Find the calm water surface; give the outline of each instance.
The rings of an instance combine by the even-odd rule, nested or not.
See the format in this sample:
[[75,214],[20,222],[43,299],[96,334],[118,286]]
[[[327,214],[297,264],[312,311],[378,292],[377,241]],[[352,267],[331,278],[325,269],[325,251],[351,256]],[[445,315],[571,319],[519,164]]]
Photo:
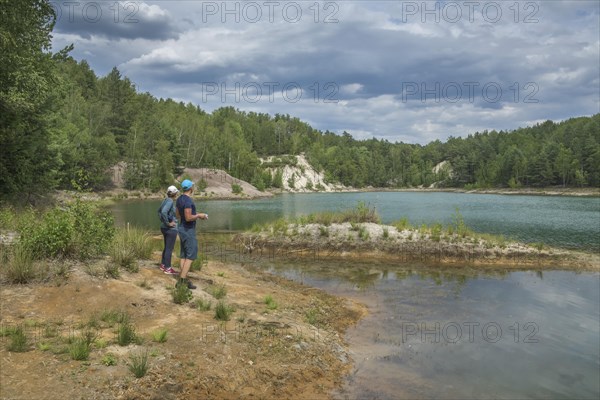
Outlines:
[[335,294],[355,299],[368,305],[370,314],[347,332],[355,368],[338,397],[354,399],[493,399],[597,399],[600,394],[600,275],[595,273],[577,273],[561,271],[493,272],[479,273],[457,270],[443,272],[423,266],[397,266],[333,264],[326,266],[315,264],[280,264],[267,267],[273,272]]
[[[342,399],[476,399],[487,398],[520,399],[599,399],[600,392],[600,274],[559,271],[536,272],[476,271],[468,269],[444,269],[414,265],[357,264],[307,261],[301,263],[263,261],[262,266],[270,271],[341,296],[352,298],[367,305],[370,313],[347,333],[355,366],[342,391],[335,395]],[[209,213],[210,221],[200,221],[201,232],[226,232],[237,231],[284,216],[291,217],[314,212],[354,207],[360,200],[376,207],[385,224],[407,215],[413,224],[437,222],[449,223],[457,206],[470,227],[476,231],[502,234],[527,242],[543,242],[554,246],[597,251],[600,238],[600,199],[567,197],[476,195],[449,193],[362,193],[287,195],[252,201],[197,201],[198,209]],[[131,201],[117,204],[112,208],[119,224],[130,223],[158,231],[156,212],[160,201]]]
[[[205,232],[218,232],[237,231],[250,228],[253,224],[271,221],[281,217],[293,217],[321,211],[353,208],[360,200],[376,208],[384,223],[389,223],[405,216],[414,224],[441,222],[447,225],[458,207],[469,227],[478,232],[501,234],[526,242],[542,242],[556,247],[577,248],[600,252],[600,198],[555,197],[549,196],[518,196],[451,193],[385,192],[364,193],[338,193],[286,194],[267,199],[247,201],[208,201],[196,200],[199,210],[206,211],[210,217],[209,221],[201,221],[201,230]],[[119,223],[128,222],[151,229],[158,229],[156,211],[161,201],[123,201],[112,207]]]

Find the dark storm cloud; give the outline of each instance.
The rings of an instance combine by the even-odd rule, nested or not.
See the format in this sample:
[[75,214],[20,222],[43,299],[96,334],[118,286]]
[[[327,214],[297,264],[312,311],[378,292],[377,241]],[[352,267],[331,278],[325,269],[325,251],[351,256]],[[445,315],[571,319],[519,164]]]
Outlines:
[[157,5],[151,6],[143,2],[130,1],[124,2],[78,1],[55,1],[51,3],[57,15],[57,22],[54,30],[59,33],[77,35],[83,38],[89,39],[93,36],[108,38],[112,40],[129,39],[136,39],[163,40],[176,38],[180,30],[171,15]]
[[[115,40],[90,39],[85,45],[97,59],[97,65],[113,62],[142,88],[158,96],[193,102],[208,110],[227,105],[249,110],[272,113],[288,113],[313,123],[315,127],[340,132],[346,129],[358,137],[378,137],[423,143],[450,135],[462,135],[485,129],[510,129],[550,119],[561,119],[598,112],[599,71],[598,2],[520,2],[521,11],[529,4],[537,4],[535,23],[523,23],[523,12],[518,23],[506,7],[503,19],[493,23],[480,19],[451,23],[422,22],[419,17],[404,22],[402,12],[407,2],[357,2],[339,2],[339,23],[325,24],[305,20],[294,24],[281,21],[254,23],[203,19],[201,2],[157,2],[153,11],[155,20],[164,24],[160,40],[134,39],[129,46],[119,46]],[[265,96],[258,103],[234,96],[206,95],[203,84],[215,84],[235,91],[235,86],[277,82],[280,88],[286,84],[297,83],[304,93],[301,101],[291,102],[279,95],[273,101]],[[336,86],[334,104],[324,104],[324,85],[332,81]],[[176,17],[185,29],[178,33],[172,22]],[[315,83],[320,91],[318,102],[314,98]]]

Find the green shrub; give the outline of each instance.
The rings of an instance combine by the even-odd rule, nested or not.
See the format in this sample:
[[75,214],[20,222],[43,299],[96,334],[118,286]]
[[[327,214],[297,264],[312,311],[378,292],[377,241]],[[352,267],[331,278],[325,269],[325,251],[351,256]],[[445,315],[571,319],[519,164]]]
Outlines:
[[234,183],[232,183],[231,187],[233,195],[234,194],[241,194],[243,192],[243,188],[238,184]]
[[44,214],[40,221],[27,225],[21,234],[21,243],[35,258],[54,257],[61,255],[69,255],[73,249],[72,243],[74,227],[74,219],[68,211],[59,208],[55,208]]
[[465,223],[463,217],[458,208],[456,208],[455,213],[452,217],[453,223],[453,224],[455,231],[459,236],[464,238],[472,233]]
[[389,237],[389,228],[385,227],[384,227],[382,231],[382,236],[384,239],[388,239]]
[[295,187],[295,174],[293,174],[287,179],[288,187],[294,189]]
[[173,300],[175,304],[185,304],[189,302],[193,297],[191,290],[185,284],[181,284],[171,288],[171,292]]
[[320,236],[323,237],[327,237],[329,236],[329,232],[327,228],[323,226],[319,226]]
[[439,242],[441,239],[442,225],[439,223],[435,223],[437,224],[432,225],[430,229],[431,233],[431,239],[434,241]]
[[258,174],[258,173],[254,175],[251,181],[251,184],[256,187],[257,190],[263,191],[266,189],[266,185],[263,179],[263,178],[262,174]]
[[114,223],[110,212],[99,211],[93,203],[88,203],[78,200],[64,208],[53,208],[40,217],[39,213],[34,211],[23,214],[21,225],[21,242],[32,254],[35,258],[56,257],[72,257],[83,260],[103,253],[111,242],[114,235]]
[[203,192],[208,186],[208,185],[205,179],[201,178],[196,184],[198,191]]
[[225,321],[229,321],[231,315],[233,311],[233,308],[225,303],[224,301],[219,301],[216,306],[215,309],[215,314],[214,318],[217,320]]
[[272,179],[272,187],[277,188],[283,188],[283,175],[282,170],[278,168],[275,173]]
[[104,355],[101,361],[105,366],[113,366],[117,364],[117,360],[115,356],[111,353],[106,353],[108,354]]
[[13,230],[17,229],[17,221],[16,212],[14,208],[9,206],[2,206],[0,209],[0,225],[5,229],[9,230]]
[[360,226],[358,234],[359,238],[363,240],[368,240],[370,236],[368,231],[367,230],[364,226]]

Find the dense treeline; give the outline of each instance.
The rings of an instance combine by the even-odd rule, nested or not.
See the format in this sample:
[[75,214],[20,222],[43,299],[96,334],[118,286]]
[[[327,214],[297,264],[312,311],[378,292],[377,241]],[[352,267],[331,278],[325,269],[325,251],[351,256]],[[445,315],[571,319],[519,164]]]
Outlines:
[[[575,118],[561,123],[546,122],[538,125],[509,132],[495,131],[472,134],[464,138],[450,138],[445,142],[435,141],[424,146],[373,139],[360,141],[345,132],[341,135],[316,130],[307,124],[288,115],[248,113],[227,106],[209,114],[195,105],[156,98],[148,93],[138,93],[133,83],[115,68],[106,76],[98,78],[85,60],[79,62],[68,56],[69,48],[53,55],[48,52],[53,24],[52,10],[44,0],[14,3],[0,2],[3,23],[0,29],[1,52],[0,87],[0,145],[3,151],[0,166],[0,185],[2,196],[9,197],[16,193],[30,193],[54,188],[107,189],[111,183],[110,167],[121,161],[126,161],[125,183],[128,188],[160,188],[171,182],[181,167],[214,167],[226,170],[233,175],[261,187],[273,185],[273,180],[260,164],[259,156],[305,153],[315,168],[324,171],[329,180],[357,187],[410,187],[431,185],[484,187],[501,186],[600,186],[600,116]],[[442,168],[433,168],[445,160]]]

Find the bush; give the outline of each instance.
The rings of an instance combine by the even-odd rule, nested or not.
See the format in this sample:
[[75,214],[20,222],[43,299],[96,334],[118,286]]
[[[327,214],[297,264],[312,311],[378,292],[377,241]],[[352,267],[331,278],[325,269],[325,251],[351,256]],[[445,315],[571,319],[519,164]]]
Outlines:
[[85,259],[102,254],[107,250],[113,239],[115,234],[114,221],[112,214],[107,211],[99,211],[95,205],[78,200],[69,207],[69,212],[74,215],[74,232],[73,245],[75,253],[79,259]]
[[38,212],[32,211],[23,213],[20,224],[21,242],[34,258],[56,257],[61,256],[72,257],[83,260],[103,253],[111,242],[114,235],[114,222],[111,213],[99,211],[93,203],[88,203],[78,200],[64,208],[54,208],[44,214],[40,217]]
[[294,189],[295,187],[295,176],[293,173],[288,179],[287,181],[288,185],[289,188]]
[[193,297],[191,290],[185,284],[177,285],[171,289],[171,293],[175,304],[184,304],[190,302]]
[[232,183],[231,187],[233,195],[234,194],[241,194],[243,192],[243,188],[238,184],[234,183]]
[[117,361],[116,357],[111,353],[106,353],[108,354],[104,355],[101,361],[105,366],[112,366],[116,365]]
[[44,214],[40,221],[32,221],[27,225],[22,233],[21,242],[26,249],[36,258],[55,257],[61,255],[65,256],[72,254],[73,246],[74,219],[68,211],[56,208]]
[[272,179],[272,187],[281,189],[282,187],[283,189],[283,174],[281,170],[282,169],[277,169]]
[[258,189],[256,190],[263,191],[266,189],[266,185],[263,179],[263,178],[262,174],[255,174],[252,179],[250,183]]
[[457,207],[455,213],[452,217],[454,230],[459,236],[464,238],[472,233],[470,229],[467,226],[464,221],[464,219],[458,208]]
[[205,179],[201,178],[196,184],[198,191],[203,192],[208,186],[208,185]]

